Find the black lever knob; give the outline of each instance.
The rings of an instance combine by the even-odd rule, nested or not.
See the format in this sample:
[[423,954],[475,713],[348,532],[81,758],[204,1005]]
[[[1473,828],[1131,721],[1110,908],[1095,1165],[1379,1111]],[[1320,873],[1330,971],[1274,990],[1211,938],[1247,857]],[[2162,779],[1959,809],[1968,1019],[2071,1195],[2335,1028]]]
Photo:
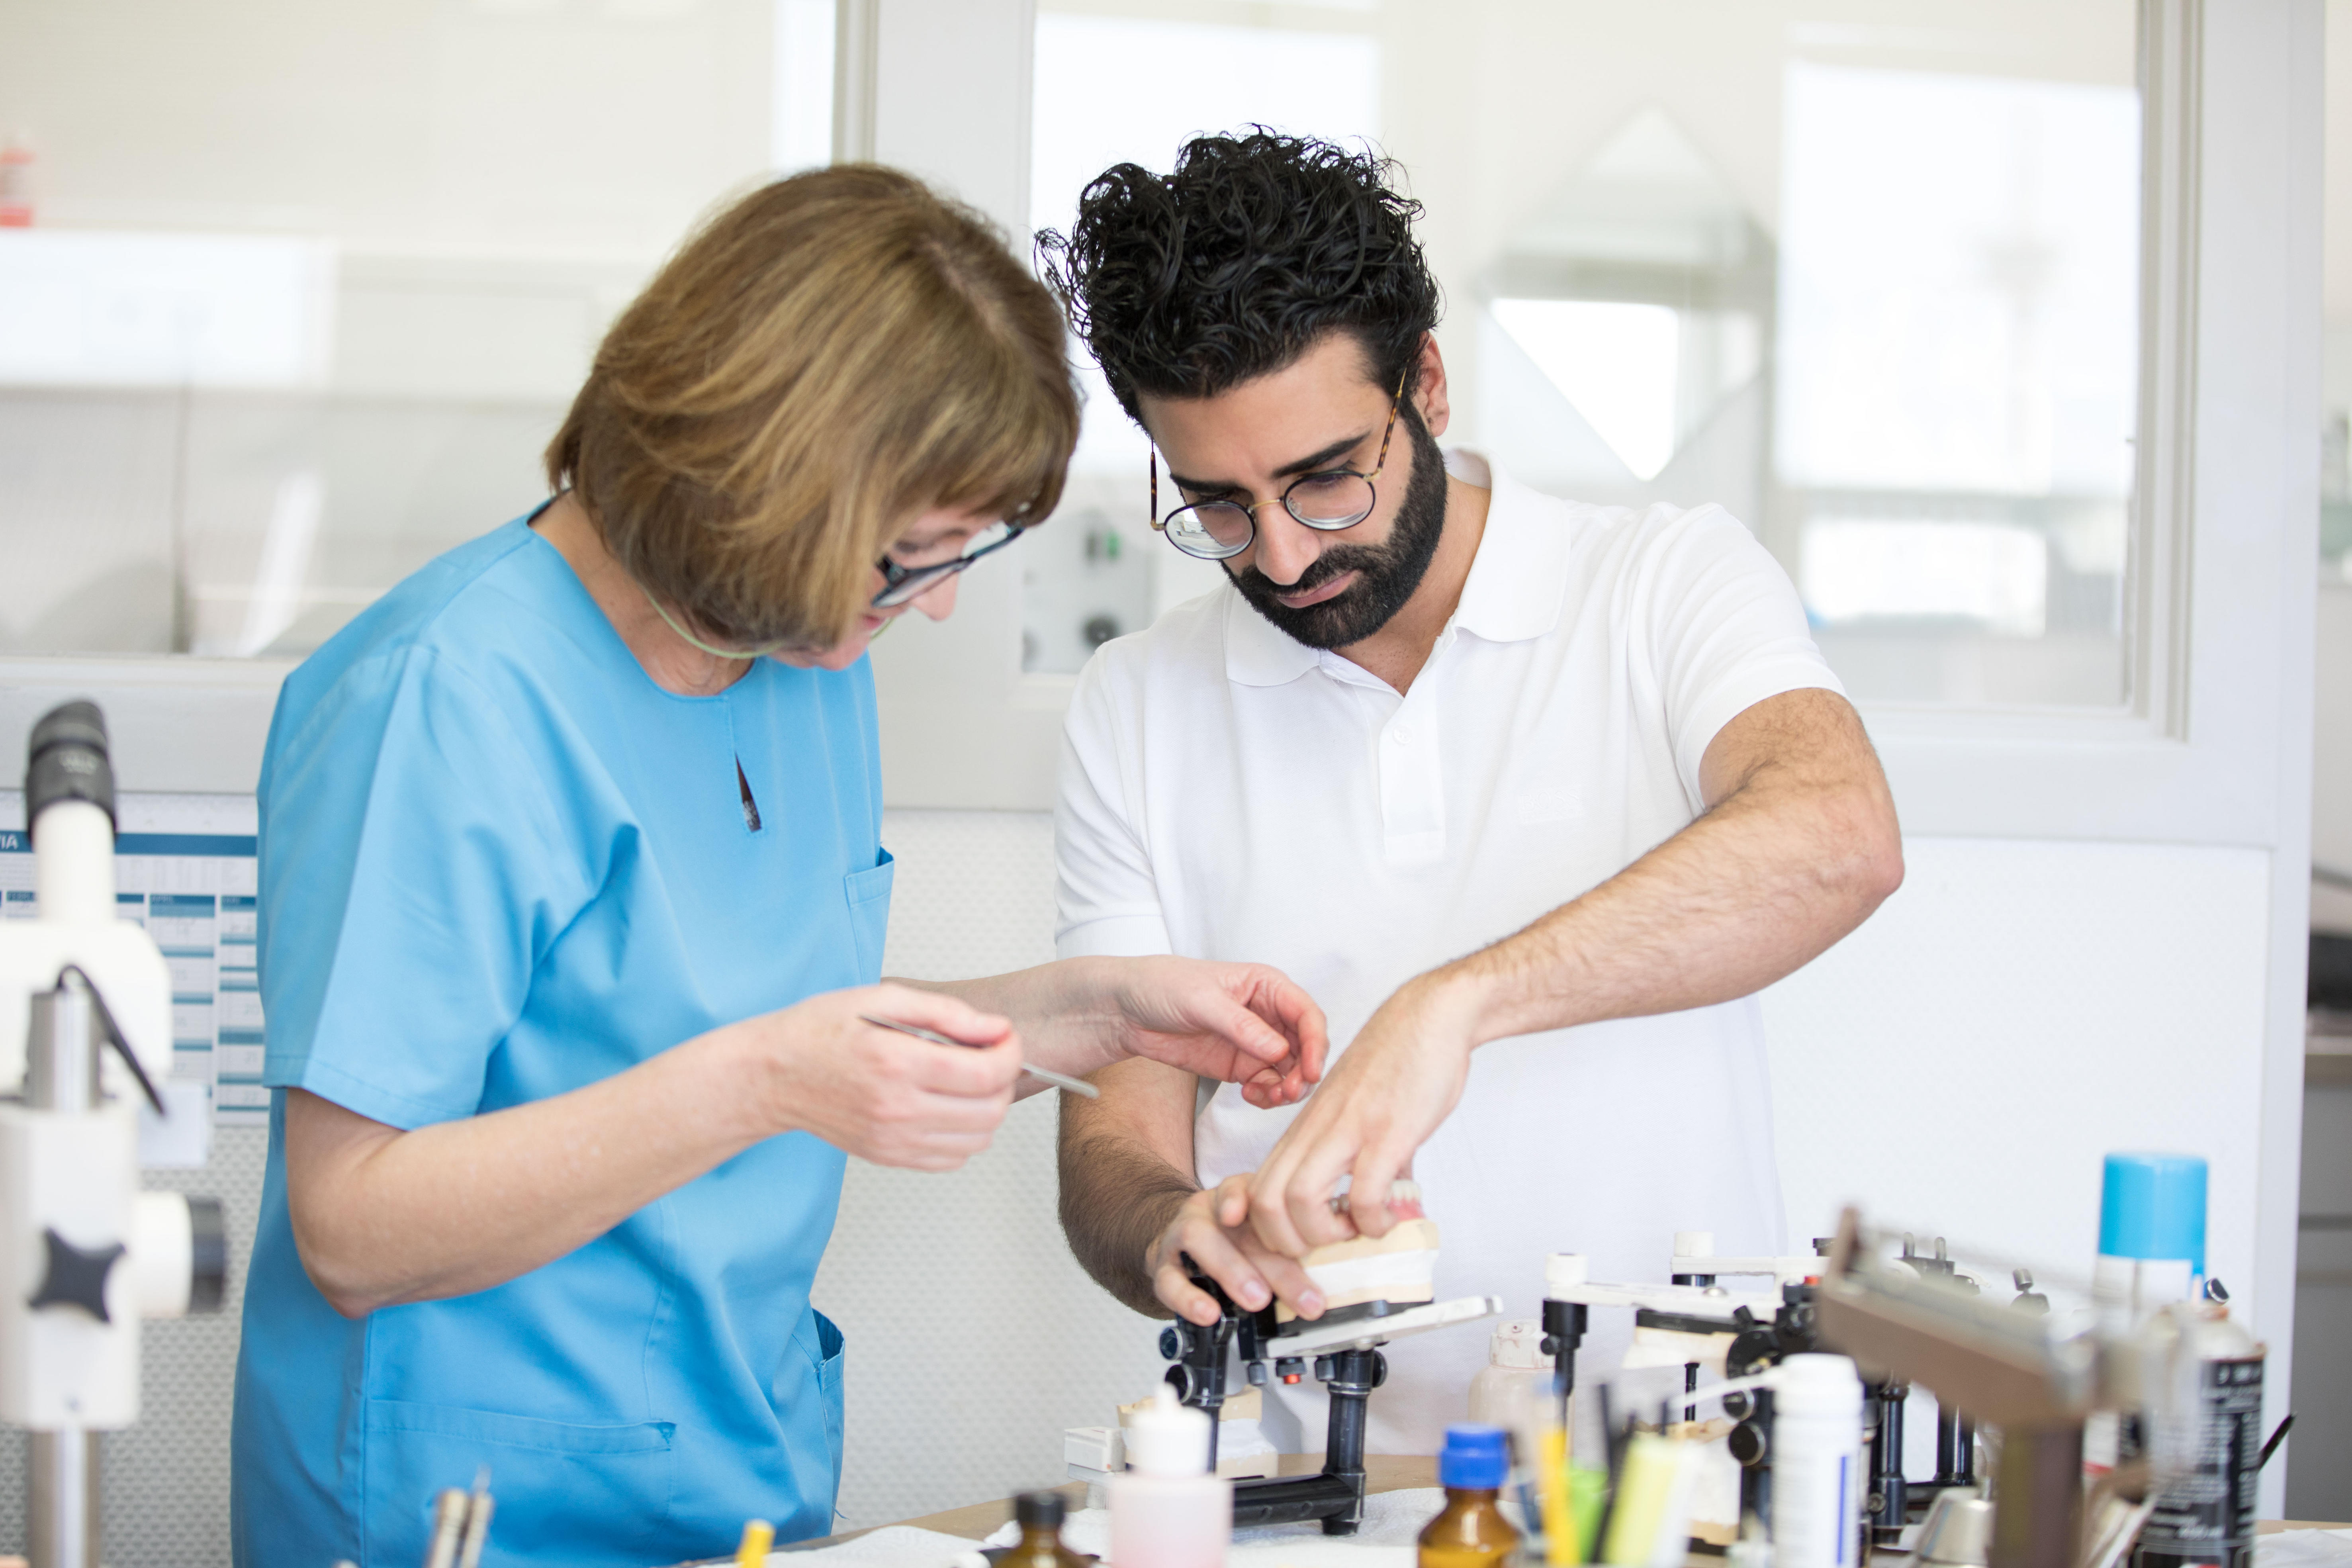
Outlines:
[[46,1279],[26,1304],[33,1310],[52,1306],[79,1306],[102,1323],[112,1322],[105,1300],[106,1285],[112,1267],[125,1256],[126,1249],[121,1242],[86,1250],[60,1237],[53,1228],[44,1228],[47,1257]]
[[187,1199],[191,1228],[191,1282],[188,1310],[191,1314],[219,1312],[226,1292],[228,1261],[223,1205],[217,1198],[192,1194]]

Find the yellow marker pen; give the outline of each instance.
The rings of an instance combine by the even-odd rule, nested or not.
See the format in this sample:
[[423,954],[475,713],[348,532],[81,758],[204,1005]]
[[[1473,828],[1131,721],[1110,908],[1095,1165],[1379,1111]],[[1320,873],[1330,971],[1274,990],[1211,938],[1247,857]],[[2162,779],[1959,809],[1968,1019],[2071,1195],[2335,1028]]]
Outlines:
[[767,1520],[752,1519],[746,1521],[737,1555],[738,1568],[763,1568],[773,1540],[773,1527]]
[[1560,1427],[1546,1427],[1540,1439],[1538,1467],[1539,1504],[1549,1564],[1555,1568],[1574,1568],[1583,1561],[1580,1537],[1569,1489],[1567,1435]]

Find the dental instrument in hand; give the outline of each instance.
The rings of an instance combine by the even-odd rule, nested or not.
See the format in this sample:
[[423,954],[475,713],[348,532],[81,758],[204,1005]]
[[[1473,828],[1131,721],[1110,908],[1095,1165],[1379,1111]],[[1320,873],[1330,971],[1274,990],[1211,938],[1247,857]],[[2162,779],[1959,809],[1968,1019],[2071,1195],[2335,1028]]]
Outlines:
[[[870,1015],[859,1015],[861,1021],[940,1045],[969,1048],[985,1048],[971,1046],[927,1028]],[[1099,1090],[1093,1085],[1081,1079],[1024,1064],[1022,1070],[1029,1075],[1065,1090],[1088,1098],[1099,1098]]]

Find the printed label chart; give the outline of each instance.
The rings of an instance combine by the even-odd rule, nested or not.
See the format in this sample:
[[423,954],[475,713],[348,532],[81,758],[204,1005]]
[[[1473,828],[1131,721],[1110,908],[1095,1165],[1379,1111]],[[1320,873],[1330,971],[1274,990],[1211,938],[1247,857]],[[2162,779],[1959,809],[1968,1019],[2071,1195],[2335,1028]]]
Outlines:
[[[117,897],[122,916],[143,923],[169,963],[173,984],[174,1076],[208,1083],[217,1125],[263,1125],[268,1120],[269,1091],[261,1085],[265,1037],[256,967],[256,838],[248,834],[122,832],[117,839]],[[29,919],[37,912],[29,837],[21,831],[0,830],[0,916]]]

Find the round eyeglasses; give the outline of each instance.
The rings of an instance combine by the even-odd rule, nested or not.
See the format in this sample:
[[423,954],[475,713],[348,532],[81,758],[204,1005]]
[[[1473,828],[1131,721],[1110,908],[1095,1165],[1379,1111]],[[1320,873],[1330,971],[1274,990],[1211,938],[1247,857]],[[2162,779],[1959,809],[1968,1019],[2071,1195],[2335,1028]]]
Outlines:
[[1024,529],[1009,522],[1000,522],[972,536],[960,556],[943,563],[912,567],[903,565],[886,555],[877,563],[885,579],[885,586],[870,600],[870,609],[892,608],[911,602],[946,578],[964,571],[983,557],[1018,540]]
[[1156,447],[1150,457],[1151,526],[1183,552],[1200,559],[1223,560],[1244,552],[1255,541],[1255,510],[1278,502],[1299,523],[1320,531],[1339,531],[1362,522],[1377,507],[1376,481],[1382,474],[1410,364],[1394,395],[1374,469],[1368,472],[1347,469],[1322,470],[1299,476],[1276,500],[1245,502],[1222,499],[1179,506],[1161,517],[1158,511]]

